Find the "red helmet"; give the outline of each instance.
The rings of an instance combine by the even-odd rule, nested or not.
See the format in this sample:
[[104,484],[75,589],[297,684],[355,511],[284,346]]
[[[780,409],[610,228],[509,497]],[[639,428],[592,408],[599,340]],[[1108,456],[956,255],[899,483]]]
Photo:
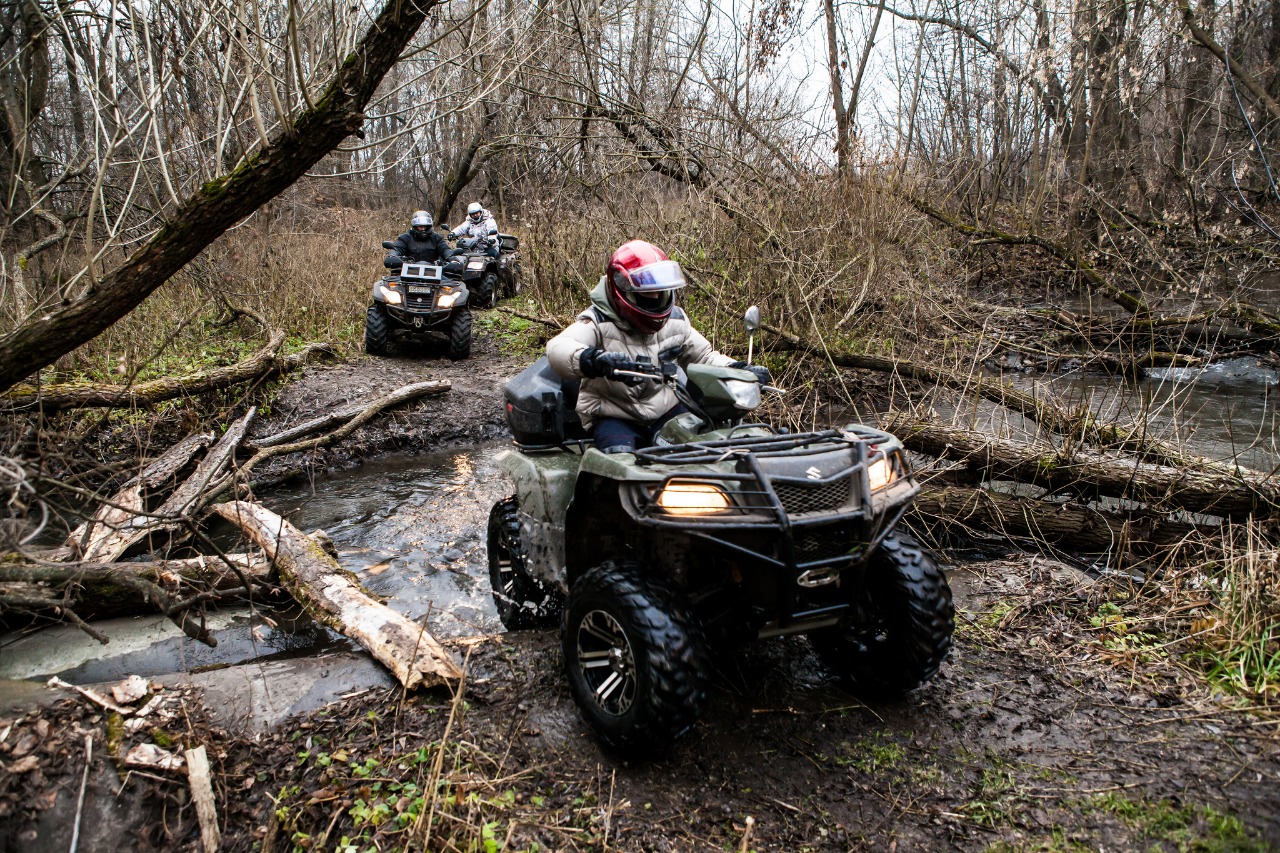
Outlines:
[[657,246],[642,240],[633,240],[622,245],[612,254],[606,272],[606,290],[609,303],[623,321],[643,334],[654,334],[665,325],[670,316],[674,300],[674,291],[684,286],[686,282],[679,264],[673,261]]

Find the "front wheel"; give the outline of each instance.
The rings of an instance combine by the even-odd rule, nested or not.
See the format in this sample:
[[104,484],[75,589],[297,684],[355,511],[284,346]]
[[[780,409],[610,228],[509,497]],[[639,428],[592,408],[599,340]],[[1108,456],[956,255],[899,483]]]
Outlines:
[[472,337],[472,316],[469,308],[463,308],[455,312],[450,326],[448,355],[451,360],[458,360],[466,358],[470,355]]
[[550,590],[529,573],[520,532],[516,498],[512,497],[494,504],[490,514],[487,534],[487,551],[492,593],[497,611],[504,626],[512,630],[547,627],[554,625],[561,608],[559,594]]
[[365,335],[365,350],[368,355],[381,356],[387,354],[388,344],[388,322],[383,312],[376,304],[368,307],[366,316]]
[[585,573],[571,588],[562,623],[561,636],[564,665],[573,696],[590,727],[605,745],[624,753],[661,748],[694,726],[705,702],[706,657],[701,633],[681,594],[633,562],[607,562]]
[[916,687],[935,674],[952,646],[954,607],[947,579],[931,557],[912,537],[895,532],[886,537],[868,565],[864,585],[854,593],[850,614],[838,625],[809,635],[817,652],[830,669],[849,679],[861,692],[884,697],[899,696]]
[[485,304],[484,307],[491,308],[496,307],[500,294],[500,283],[497,274],[491,272],[484,276],[481,283],[481,290],[484,295]]

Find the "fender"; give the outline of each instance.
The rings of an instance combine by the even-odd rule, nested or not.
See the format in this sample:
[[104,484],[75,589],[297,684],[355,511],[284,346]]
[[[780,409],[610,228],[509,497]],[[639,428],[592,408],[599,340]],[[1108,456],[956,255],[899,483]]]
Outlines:
[[565,565],[565,521],[575,493],[580,459],[575,453],[563,452],[528,455],[512,450],[504,450],[496,458],[500,470],[510,478],[515,486],[522,539],[525,544],[527,565],[531,575],[542,582],[567,593]]

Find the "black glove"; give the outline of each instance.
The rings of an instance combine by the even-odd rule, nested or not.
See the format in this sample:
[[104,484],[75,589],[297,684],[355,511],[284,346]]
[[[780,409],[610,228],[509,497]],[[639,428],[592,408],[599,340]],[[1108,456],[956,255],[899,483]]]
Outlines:
[[737,369],[744,369],[754,373],[761,385],[768,385],[772,380],[771,374],[767,367],[757,364],[750,364],[740,361],[735,361],[727,366]]
[[586,349],[579,357],[579,368],[585,378],[607,378],[632,384],[638,384],[642,379],[635,377],[617,375],[616,370],[637,370],[637,364],[626,353],[607,351],[595,347]]

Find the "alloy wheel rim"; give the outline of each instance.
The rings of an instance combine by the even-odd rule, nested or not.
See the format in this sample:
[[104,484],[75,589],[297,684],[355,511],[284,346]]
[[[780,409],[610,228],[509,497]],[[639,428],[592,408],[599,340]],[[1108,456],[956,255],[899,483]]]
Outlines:
[[634,654],[626,634],[618,620],[604,610],[592,610],[579,623],[577,633],[577,664],[583,679],[597,706],[607,714],[619,716],[627,712],[635,701],[636,689],[636,671]]

